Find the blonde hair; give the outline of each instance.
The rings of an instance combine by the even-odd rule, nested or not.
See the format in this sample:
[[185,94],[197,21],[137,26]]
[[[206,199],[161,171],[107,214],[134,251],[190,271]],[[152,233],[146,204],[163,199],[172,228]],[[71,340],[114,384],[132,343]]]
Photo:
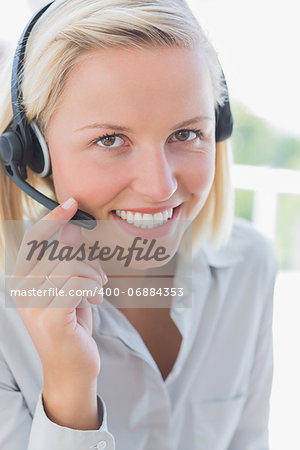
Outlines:
[[[90,49],[116,47],[132,47],[141,49],[159,46],[167,47],[200,48],[206,56],[214,93],[215,107],[224,103],[226,96],[226,91],[221,81],[221,70],[216,53],[193,14],[184,0],[56,0],[41,17],[33,28],[28,40],[25,58],[22,87],[24,108],[29,122],[36,120],[44,133],[49,119],[58,105],[67,75],[82,53]],[[209,233],[211,242],[216,246],[224,244],[229,236],[232,216],[232,191],[230,181],[230,151],[226,143],[217,143],[216,158],[216,175],[208,198],[202,210],[194,221],[193,244],[199,246],[204,236]],[[5,220],[17,220],[22,221],[25,217],[33,221],[45,214],[45,209],[19,189],[4,172],[0,164],[0,252],[2,256],[5,244],[12,255],[17,255],[20,245],[20,239],[9,239],[4,236]],[[12,108],[10,96],[11,63],[3,72],[1,85],[0,112],[0,134],[6,130],[12,119]],[[52,176],[40,178],[27,167],[28,183],[57,201]]]

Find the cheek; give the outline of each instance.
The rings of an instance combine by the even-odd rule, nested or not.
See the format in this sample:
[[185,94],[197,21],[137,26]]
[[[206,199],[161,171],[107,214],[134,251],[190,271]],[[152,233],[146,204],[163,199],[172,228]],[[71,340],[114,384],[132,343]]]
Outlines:
[[185,187],[188,192],[197,196],[201,196],[210,190],[211,186],[213,182],[215,171],[215,153],[212,151],[202,155],[196,155],[199,157],[187,160],[183,166],[182,173],[182,180]]
[[102,205],[108,202],[118,194],[124,187],[124,180],[116,168],[108,167],[102,164],[97,163],[80,158],[72,158],[72,163],[65,158],[55,154],[51,157],[52,161],[53,177],[56,193],[59,200],[68,196],[72,196],[78,200],[78,202],[87,205]]

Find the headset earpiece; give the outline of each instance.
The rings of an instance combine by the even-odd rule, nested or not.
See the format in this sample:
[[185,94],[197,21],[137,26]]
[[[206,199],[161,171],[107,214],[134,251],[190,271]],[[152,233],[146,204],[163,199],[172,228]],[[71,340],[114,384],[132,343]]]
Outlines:
[[48,146],[43,135],[35,121],[30,123],[30,130],[32,141],[32,159],[28,163],[29,167],[40,177],[43,178],[49,176],[52,172],[51,163]]
[[228,91],[226,80],[222,70],[222,82],[224,85],[226,93],[226,98],[224,103],[222,106],[218,106],[215,110],[215,119],[216,123],[215,128],[215,138],[216,142],[224,141],[231,137],[233,129],[233,118],[230,106]]
[[24,154],[24,150],[22,141],[17,133],[14,130],[10,129],[0,136],[0,158],[2,161],[5,171],[10,173],[9,171],[9,167],[12,162],[18,164],[22,164]]
[[27,150],[22,139],[16,131],[12,129],[8,129],[4,134],[0,136],[0,159],[1,159],[5,170],[8,175],[11,175],[10,165],[13,161],[18,166],[25,168],[27,164],[35,174],[41,177],[45,177],[51,175],[52,171],[48,147],[42,134],[36,122],[32,122],[29,127],[31,142]]

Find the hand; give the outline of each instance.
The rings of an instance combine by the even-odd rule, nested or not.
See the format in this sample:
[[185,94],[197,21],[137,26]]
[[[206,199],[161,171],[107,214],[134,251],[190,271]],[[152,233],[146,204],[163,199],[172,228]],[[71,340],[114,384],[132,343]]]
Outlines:
[[18,289],[27,290],[32,288],[49,290],[52,286],[45,277],[49,277],[57,287],[64,290],[65,295],[54,297],[47,295],[37,298],[39,302],[38,307],[33,307],[33,297],[23,297],[17,301],[17,308],[36,348],[43,366],[44,378],[47,388],[53,390],[57,387],[61,392],[68,387],[79,388],[91,386],[96,380],[100,370],[100,358],[97,346],[92,336],[92,314],[90,303],[99,304],[103,301],[99,296],[82,299],[82,296],[74,296],[68,295],[71,289],[99,289],[103,286],[104,274],[99,261],[60,261],[56,259],[52,261],[44,257],[40,260],[36,259],[39,252],[28,261],[26,257],[28,253],[28,242],[36,239],[39,243],[44,240],[49,240],[62,226],[57,252],[63,247],[62,243],[71,239],[79,246],[82,242],[81,228],[68,222],[76,212],[78,205],[75,200],[69,209],[64,209],[61,204],[44,217],[25,232],[17,257],[13,276],[18,276],[10,280],[9,289]]

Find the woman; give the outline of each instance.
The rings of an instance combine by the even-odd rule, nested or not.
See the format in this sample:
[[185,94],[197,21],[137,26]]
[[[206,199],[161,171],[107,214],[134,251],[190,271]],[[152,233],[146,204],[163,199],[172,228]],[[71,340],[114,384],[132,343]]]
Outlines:
[[[25,232],[22,242],[5,242],[15,266],[7,297],[13,289],[49,289],[49,294],[39,298],[37,304],[28,296],[13,300],[18,308],[9,308],[3,291],[1,307],[1,449],[145,449],[268,449],[268,406],[272,375],[272,295],[275,271],[273,254],[269,244],[246,223],[237,220],[232,227],[232,192],[230,182],[230,154],[228,144],[215,140],[215,109],[225,101],[221,71],[215,52],[186,4],[178,0],[127,1],[123,0],[58,0],[51,5],[34,26],[26,48],[22,93],[27,120],[37,123],[49,149],[53,174],[41,179],[28,169],[28,179],[33,186],[46,189],[61,205],[49,212],[36,210],[34,202],[22,193],[3,172],[1,178],[1,213],[3,242],[5,219],[22,220],[25,216],[38,221]],[[28,242],[47,239],[59,230],[59,249],[66,243],[76,246],[105,236],[103,242],[122,244],[124,250],[134,235],[164,245],[166,260],[132,261],[133,278],[110,277],[111,269],[121,270],[118,261],[87,260],[69,264],[25,258]],[[71,288],[129,288],[129,278],[135,294],[113,304],[113,299],[106,296],[71,297]],[[92,215],[99,222],[99,229],[88,232],[68,222],[79,208]],[[13,120],[8,85],[0,125],[2,134]],[[137,292],[138,287],[148,286],[154,270],[155,297],[148,297],[146,308]],[[170,293],[162,307],[159,288],[177,288],[175,299]],[[67,294],[62,300],[51,288],[63,288]],[[182,276],[190,263],[193,277]],[[157,276],[166,268],[165,274],[175,274],[174,278]],[[191,229],[192,233],[192,259],[189,254]],[[181,304],[179,288],[184,289],[184,300]]]

